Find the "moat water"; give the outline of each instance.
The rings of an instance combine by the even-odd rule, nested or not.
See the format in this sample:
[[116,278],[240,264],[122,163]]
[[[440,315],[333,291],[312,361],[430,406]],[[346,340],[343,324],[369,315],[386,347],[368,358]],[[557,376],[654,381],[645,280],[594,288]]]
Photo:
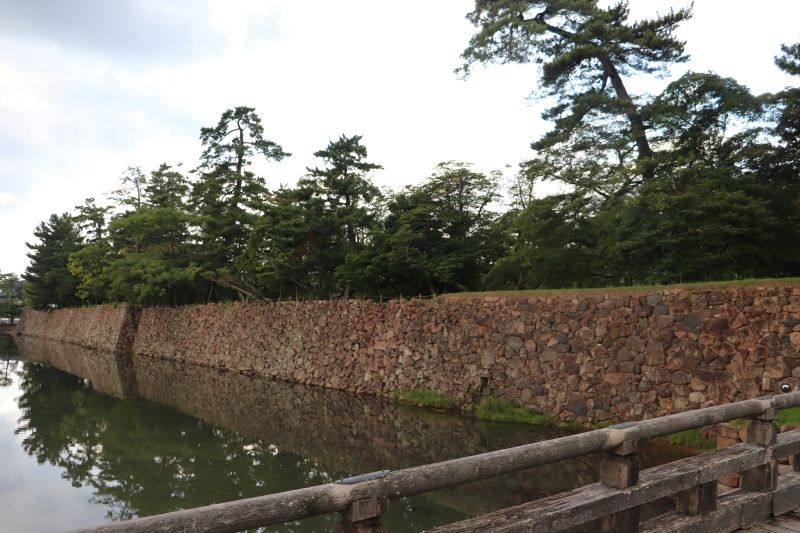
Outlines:
[[[408,407],[386,400],[253,378],[235,373],[145,358],[134,358],[134,368],[121,372],[110,355],[44,341],[28,340],[18,345],[12,337],[0,334],[0,531],[25,533],[61,531],[326,483],[348,476],[385,469],[393,470],[558,437],[559,430],[521,425],[492,423],[450,414]],[[392,502],[383,522],[389,531],[419,531],[552,494],[596,481],[596,457],[589,456]],[[330,531],[338,516],[330,515],[264,528],[260,531],[301,532]],[[644,463],[655,464],[686,455],[684,450],[645,447]]]

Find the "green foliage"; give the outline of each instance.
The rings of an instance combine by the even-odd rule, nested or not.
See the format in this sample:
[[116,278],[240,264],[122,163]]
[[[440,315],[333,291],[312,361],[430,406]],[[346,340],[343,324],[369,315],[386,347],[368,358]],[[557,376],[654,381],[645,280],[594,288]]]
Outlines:
[[237,261],[245,252],[251,232],[258,218],[257,212],[265,205],[267,192],[265,180],[248,170],[254,155],[262,155],[266,160],[279,161],[291,155],[275,142],[265,139],[260,119],[253,108],[240,106],[224,112],[216,126],[201,128],[200,140],[204,149],[201,156],[200,179],[192,185],[191,203],[199,228],[199,247],[198,262],[201,275],[211,284],[209,294],[212,299],[224,299],[232,295],[245,299],[250,293],[247,282],[235,266]]
[[672,445],[686,446],[687,447],[699,450],[707,450],[716,448],[716,443],[706,438],[697,430],[688,430],[685,431],[669,435],[663,438],[663,440]]
[[574,195],[553,195],[546,198],[531,200],[525,208],[509,213],[506,218],[508,229],[514,236],[513,244],[509,253],[497,261],[487,275],[485,285],[487,289],[519,289],[590,286],[598,283],[596,259],[594,248],[597,239],[592,223],[592,202]]
[[108,287],[109,281],[106,270],[114,258],[114,253],[109,242],[105,239],[89,243],[80,249],[70,254],[68,261],[68,271],[79,280],[76,290],[76,294],[82,302],[90,304],[98,304],[108,301]]
[[[556,98],[556,105],[544,113],[543,118],[554,121],[554,129],[533,145],[538,149],[546,149],[571,140],[591,120],[620,118],[627,123],[627,128],[617,129],[617,135],[623,135],[636,148],[638,167],[637,172],[649,179],[654,171],[649,164],[652,153],[641,108],[625,87],[623,76],[635,74],[664,72],[670,63],[685,61],[684,44],[673,35],[676,27],[691,16],[691,8],[671,11],[654,19],[630,22],[627,1],[621,1],[603,9],[593,0],[550,0],[497,2],[492,0],[476,0],[474,10],[466,16],[478,29],[462,56],[465,61],[462,71],[467,74],[472,63],[525,63],[534,62],[542,64],[541,88],[543,95]],[[582,151],[584,147],[579,141],[571,147],[574,152]]]
[[324,296],[339,293],[341,287],[346,295],[351,291],[350,277],[336,274],[337,268],[344,263],[348,254],[355,254],[364,249],[370,237],[370,231],[374,223],[374,203],[380,199],[380,192],[369,178],[369,172],[383,167],[366,161],[367,155],[366,147],[361,144],[361,136],[348,137],[342,134],[337,140],[329,142],[325,149],[315,152],[314,156],[322,159],[326,166],[322,169],[317,167],[308,169],[309,175],[299,180],[297,197],[308,221],[308,232],[304,246],[304,260],[310,287],[315,295]]
[[16,274],[0,272],[0,318],[12,320],[21,315],[22,308],[24,299],[23,286],[22,282]]
[[493,201],[498,197],[498,177],[474,172],[466,164],[453,161],[439,164],[431,177],[424,184],[409,187],[389,199],[383,224],[373,232],[369,249],[347,257],[345,264],[338,272],[341,277],[368,294],[399,295],[434,294],[447,291],[474,290],[481,286],[483,276],[489,269],[496,258],[502,255],[505,241],[499,227],[495,225],[496,215],[491,209]]
[[545,415],[531,411],[525,408],[514,406],[493,396],[487,396],[482,398],[475,410],[476,417],[492,421],[520,423],[535,425],[553,425],[553,420]]
[[87,198],[83,204],[75,207],[77,213],[73,218],[88,239],[95,242],[99,242],[103,240],[106,223],[106,217],[111,208],[109,207],[100,207],[96,205],[94,198]]
[[800,426],[800,407],[795,407],[791,408],[785,409],[779,411],[777,416],[776,423],[780,426]]
[[708,170],[704,178],[698,179],[694,185],[679,192],[669,192],[657,187],[644,189],[639,197],[627,203],[612,215],[615,229],[611,233],[610,256],[620,279],[642,281],[646,283],[674,283],[688,280],[731,279],[738,277],[761,277],[783,273],[782,263],[787,259],[781,252],[784,244],[789,248],[795,248],[795,243],[780,243],[781,224],[767,202],[748,193],[741,183],[731,182],[720,171]]
[[[543,114],[554,129],[533,144],[534,152],[512,180],[505,212],[499,173],[480,173],[463,162],[441,162],[427,179],[398,191],[380,192],[370,176],[382,167],[369,161],[360,135],[341,135],[313,154],[321,161],[293,186],[268,190],[267,181],[252,170],[256,157],[277,162],[290,154],[264,136],[264,129],[254,108],[238,107],[225,111],[216,126],[200,129],[201,163],[191,179],[166,163],[149,174],[130,166],[107,207],[89,197],[72,218],[65,214],[39,226],[25,276],[30,303],[39,307],[120,301],[142,304],[174,304],[241,299],[417,296],[468,291],[602,287],[799,276],[800,267],[800,88],[789,87],[774,95],[755,95],[735,80],[708,73],[687,72],[653,97],[628,94],[624,77],[664,73],[670,64],[685,60],[684,43],[675,38],[676,27],[691,16],[691,9],[674,10],[650,20],[631,21],[625,0],[602,8],[596,0],[478,1],[468,17],[478,29],[464,53],[464,75],[474,63],[541,63],[540,96],[553,98],[555,105]],[[800,75],[800,44],[785,45],[775,63],[789,75]],[[542,181],[555,182],[562,192],[538,198],[533,193]]]
[[84,247],[69,254],[68,269],[79,281],[75,294],[85,303],[126,302],[143,305],[192,303],[200,298],[196,281],[198,269],[193,261],[193,247],[191,243],[191,229],[196,217],[185,209],[184,199],[189,187],[185,176],[164,163],[148,177],[137,168],[130,168],[122,180],[120,189],[113,193],[118,208],[125,210],[116,213],[105,227],[105,215],[111,208],[97,209],[92,198],[80,207],[78,220],[88,221],[92,238]]
[[25,245],[31,250],[27,255],[30,262],[23,276],[27,298],[31,306],[37,309],[43,309],[49,307],[61,307],[78,305],[80,301],[75,292],[80,281],[68,271],[68,262],[70,254],[79,250],[82,242],[80,231],[74,220],[67,212],[61,215],[52,214],[48,220],[40,223],[34,232],[34,236],[38,239],[37,243]]
[[455,399],[445,394],[428,389],[414,389],[404,392],[399,395],[400,400],[420,407],[424,407],[444,409],[452,409],[455,404]]

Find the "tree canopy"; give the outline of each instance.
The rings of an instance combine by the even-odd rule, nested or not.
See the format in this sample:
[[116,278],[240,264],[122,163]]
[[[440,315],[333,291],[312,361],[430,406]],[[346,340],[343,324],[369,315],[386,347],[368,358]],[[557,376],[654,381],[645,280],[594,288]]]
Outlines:
[[[408,176],[409,185],[399,190],[379,189],[372,179],[383,167],[370,160],[363,136],[342,134],[311,155],[317,160],[293,186],[268,186],[275,181],[256,174],[255,159],[273,163],[291,155],[267,137],[261,119],[252,107],[236,107],[223,112],[216,126],[200,128],[200,165],[189,173],[166,163],[149,172],[130,166],[106,201],[89,198],[71,214],[54,215],[37,227],[24,277],[27,297],[35,308],[109,302],[171,305],[236,299],[382,297],[476,290],[581,287],[800,275],[800,87],[788,87],[774,94],[756,95],[735,79],[705,72],[686,72],[669,80],[656,95],[631,94],[627,88],[630,78],[660,76],[687,58],[675,28],[691,16],[691,8],[670,11],[649,20],[632,20],[626,1],[601,6],[594,0],[478,0],[468,18],[477,28],[463,55],[465,76],[476,63],[540,63],[542,73],[535,93],[553,104],[544,114],[553,129],[533,142],[531,156],[513,176],[477,170],[467,162],[443,161],[427,176]],[[776,66],[792,76],[800,76],[800,44],[788,44],[777,50]],[[558,184],[559,192],[537,197],[537,186],[544,181]]]

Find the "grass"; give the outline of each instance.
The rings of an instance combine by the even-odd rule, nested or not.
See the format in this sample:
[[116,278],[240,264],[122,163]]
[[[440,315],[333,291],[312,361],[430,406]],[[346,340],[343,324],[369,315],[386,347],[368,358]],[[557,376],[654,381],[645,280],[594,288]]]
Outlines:
[[698,282],[661,285],[614,286],[591,288],[536,289],[528,290],[516,290],[449,293],[438,295],[436,299],[464,298],[490,296],[507,297],[530,296],[566,295],[577,294],[592,295],[619,294],[623,295],[630,294],[641,294],[651,292],[655,290],[678,289],[719,289],[760,285],[779,286],[800,284],[800,278],[769,278]]
[[794,407],[779,411],[776,422],[778,426],[800,426],[800,407]]
[[445,394],[428,389],[413,389],[408,391],[404,392],[399,395],[399,399],[404,402],[417,406],[422,407],[445,409],[453,409],[456,403],[455,399]]
[[702,435],[698,430],[688,430],[663,437],[663,440],[672,445],[683,446],[699,450],[707,450],[716,448],[716,443]]
[[477,406],[474,413],[477,418],[499,422],[506,422],[521,423],[535,425],[554,425],[554,421],[549,416],[534,412],[526,408],[514,406],[495,397],[491,396],[485,396]]
[[[779,411],[776,419],[776,423],[779,427],[788,426],[800,426],[800,407],[795,407],[784,409]],[[736,419],[727,423],[734,427],[742,427],[747,425],[750,423],[750,419],[746,418]]]

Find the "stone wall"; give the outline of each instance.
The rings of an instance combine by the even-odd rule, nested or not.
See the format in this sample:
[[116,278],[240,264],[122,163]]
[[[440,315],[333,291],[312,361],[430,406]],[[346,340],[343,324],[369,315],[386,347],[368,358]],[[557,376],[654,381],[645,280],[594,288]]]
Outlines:
[[131,310],[126,306],[101,305],[93,307],[63,309],[44,311],[35,311],[28,309],[24,311],[19,327],[20,331],[26,336],[49,340],[55,340],[90,348],[112,352],[116,350],[120,335],[124,328],[125,321],[130,319],[129,315]]
[[[357,392],[388,395],[416,388],[430,388],[454,397],[464,409],[471,407],[481,396],[489,394],[555,417],[583,421],[630,420],[753,397],[775,390],[781,381],[796,386],[800,377],[800,286],[757,287],[718,289],[672,289],[647,293],[587,293],[506,297],[491,296],[429,300],[399,300],[382,303],[355,300],[341,301],[209,305],[143,309],[131,351],[135,354],[215,367],[292,382]],[[88,308],[73,313],[87,313],[74,327],[104,318]],[[29,311],[25,320],[24,333],[36,321]]]

